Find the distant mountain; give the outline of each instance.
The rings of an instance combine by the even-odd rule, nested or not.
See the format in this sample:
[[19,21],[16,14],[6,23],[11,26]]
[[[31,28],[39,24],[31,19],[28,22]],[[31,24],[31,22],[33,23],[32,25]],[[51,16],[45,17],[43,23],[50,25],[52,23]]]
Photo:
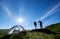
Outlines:
[[10,29],[0,29],[0,32],[6,32]]

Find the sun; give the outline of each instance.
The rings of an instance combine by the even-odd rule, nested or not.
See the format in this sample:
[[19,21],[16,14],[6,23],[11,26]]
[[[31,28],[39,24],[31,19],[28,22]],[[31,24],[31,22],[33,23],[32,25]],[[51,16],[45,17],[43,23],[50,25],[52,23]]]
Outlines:
[[16,24],[19,25],[25,26],[26,25],[27,26],[28,25],[27,20],[23,17],[17,17],[16,20]]
[[17,21],[19,23],[23,23],[24,21],[24,19],[22,18],[18,18]]

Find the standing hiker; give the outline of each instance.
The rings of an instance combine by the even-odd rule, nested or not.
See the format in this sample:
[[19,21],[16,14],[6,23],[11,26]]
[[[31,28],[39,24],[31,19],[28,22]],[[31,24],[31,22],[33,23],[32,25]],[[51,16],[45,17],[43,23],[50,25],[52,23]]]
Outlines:
[[39,22],[38,22],[40,25],[41,29],[43,29],[42,23],[43,22],[39,20]]
[[34,22],[35,30],[37,25],[36,22]]

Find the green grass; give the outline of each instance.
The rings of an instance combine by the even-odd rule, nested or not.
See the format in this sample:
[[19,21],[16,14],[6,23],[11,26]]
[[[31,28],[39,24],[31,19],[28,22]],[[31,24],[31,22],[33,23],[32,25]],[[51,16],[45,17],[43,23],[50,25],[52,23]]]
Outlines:
[[[50,25],[45,28],[46,29],[56,32],[56,35],[52,34],[48,34],[40,32],[32,32],[28,31],[25,33],[20,33],[9,35],[5,35],[4,37],[4,34],[2,34],[0,33],[1,38],[0,39],[60,39],[60,23],[58,23]],[[3,30],[1,31],[0,32],[6,32],[6,29],[5,31]],[[3,35],[3,36],[2,36],[2,35]]]

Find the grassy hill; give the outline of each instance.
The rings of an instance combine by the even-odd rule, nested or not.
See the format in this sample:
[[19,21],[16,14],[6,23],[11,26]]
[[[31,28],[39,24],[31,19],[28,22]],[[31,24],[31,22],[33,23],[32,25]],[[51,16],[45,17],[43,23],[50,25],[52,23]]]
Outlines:
[[0,29],[0,37],[6,34],[6,32],[10,29]]
[[[24,32],[20,32],[16,34],[7,35],[3,35],[0,39],[60,39],[60,23],[58,23],[50,25],[45,28],[46,29],[45,31],[47,32],[46,30],[49,30],[57,33],[55,34],[57,35],[52,34],[48,34],[43,32],[39,32],[35,31],[37,32],[32,31],[34,32],[28,31]],[[4,32],[6,32],[5,30]],[[2,29],[2,31],[3,31],[3,30]],[[0,30],[0,32],[1,32],[1,31]]]
[[60,23],[55,23],[57,24],[53,24],[46,27],[45,29],[52,30],[50,31],[56,32],[55,39],[60,39]]
[[46,27],[45,29],[48,29],[57,33],[60,33],[60,23],[55,23],[57,24],[53,24]]

